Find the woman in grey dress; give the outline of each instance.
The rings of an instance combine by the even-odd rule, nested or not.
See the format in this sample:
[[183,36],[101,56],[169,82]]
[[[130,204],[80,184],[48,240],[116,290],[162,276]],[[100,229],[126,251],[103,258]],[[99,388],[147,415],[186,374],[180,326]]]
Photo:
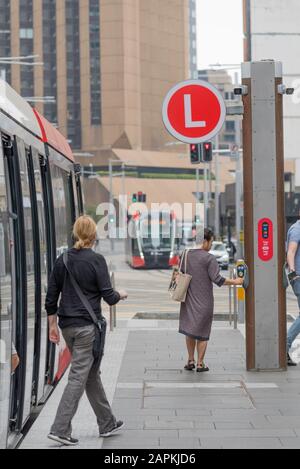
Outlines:
[[203,238],[203,229],[197,233],[197,248],[188,251],[187,256],[187,273],[193,277],[187,294],[186,302],[181,304],[180,319],[180,333],[186,336],[186,342],[189,358],[185,369],[191,371],[196,368],[195,353],[196,347],[198,353],[197,372],[206,372],[210,369],[205,365],[204,360],[208,342],[210,338],[213,320],[214,306],[213,283],[220,287],[224,286],[239,285],[244,284],[242,279],[229,280],[221,276],[220,272],[220,268],[215,257],[208,252],[212,249],[213,233],[210,229],[204,229],[204,240]]

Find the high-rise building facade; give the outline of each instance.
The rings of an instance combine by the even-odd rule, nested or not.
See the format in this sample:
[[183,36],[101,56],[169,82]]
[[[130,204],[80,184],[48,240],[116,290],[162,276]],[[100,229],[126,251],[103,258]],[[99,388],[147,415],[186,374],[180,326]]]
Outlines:
[[245,59],[247,61],[257,61],[267,59],[272,59],[282,62],[283,66],[284,83],[289,87],[295,87],[295,96],[284,98],[285,159],[296,160],[296,186],[300,188],[300,135],[299,131],[300,121],[300,91],[300,60],[297,52],[300,47],[300,4],[299,0],[244,0]]
[[197,5],[196,0],[189,0],[190,8],[189,14],[190,18],[189,20],[190,24],[190,75],[192,79],[197,79],[198,68],[197,65]]
[[[234,87],[232,78],[226,70],[205,69],[205,70],[198,70],[198,78],[201,80],[207,81],[216,87],[221,93],[227,105],[233,104],[237,102],[237,98],[234,94]],[[218,136],[218,145],[219,149],[224,150],[232,149],[235,145],[240,145],[241,139],[241,127],[238,123],[236,117],[228,115],[225,123],[221,131]]]
[[84,164],[102,165],[111,155],[111,148],[154,151],[167,151],[166,145],[171,141],[162,124],[161,109],[163,99],[169,88],[179,81],[190,78],[191,56],[195,56],[196,38],[195,0],[58,0],[0,0],[0,56],[14,57],[25,56],[38,56],[37,61],[44,62],[43,66],[0,65],[0,71],[5,74],[7,81],[26,98],[39,97],[53,97],[53,102],[35,104],[38,108],[68,138],[74,150],[83,155],[79,160]]

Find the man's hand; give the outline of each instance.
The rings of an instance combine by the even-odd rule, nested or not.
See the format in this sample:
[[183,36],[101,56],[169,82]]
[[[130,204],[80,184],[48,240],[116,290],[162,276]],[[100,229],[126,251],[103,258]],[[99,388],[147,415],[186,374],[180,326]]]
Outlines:
[[120,290],[122,291],[119,291],[121,301],[122,300],[126,300],[128,298],[128,294],[125,290]]
[[291,271],[290,273],[289,271],[288,278],[290,282],[291,283],[292,283],[296,280],[300,278],[295,271]]

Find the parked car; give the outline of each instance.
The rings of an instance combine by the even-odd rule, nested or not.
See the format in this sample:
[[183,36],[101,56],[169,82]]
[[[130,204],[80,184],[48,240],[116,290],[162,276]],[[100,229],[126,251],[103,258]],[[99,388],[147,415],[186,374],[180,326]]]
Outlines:
[[189,246],[193,243],[195,234],[193,228],[194,226],[192,222],[185,222],[181,224],[180,224],[178,228],[179,233],[180,243],[183,246]]
[[228,270],[229,266],[229,254],[225,244],[221,242],[213,242],[212,248],[210,252],[211,254],[215,256],[221,268],[225,270]]

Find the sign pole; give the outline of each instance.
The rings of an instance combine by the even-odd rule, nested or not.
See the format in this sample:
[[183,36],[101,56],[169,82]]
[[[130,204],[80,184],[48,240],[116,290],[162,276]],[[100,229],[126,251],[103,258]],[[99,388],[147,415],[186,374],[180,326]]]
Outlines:
[[205,211],[204,218],[204,225],[206,229],[208,226],[208,189],[208,164],[206,163],[204,163],[204,176],[205,180],[204,199],[204,213]]
[[216,239],[220,239],[220,187],[219,154],[219,135],[217,135],[215,139],[216,149],[217,151],[215,155],[215,235]]
[[244,96],[244,121],[243,125],[244,147],[244,171],[245,237],[245,259],[249,269],[249,285],[246,296],[246,332],[247,370],[254,371],[286,370],[286,295],[283,283],[283,268],[285,261],[284,166],[283,131],[283,103],[279,85],[282,85],[282,64],[272,61],[261,61],[263,62],[243,63],[242,69]]

